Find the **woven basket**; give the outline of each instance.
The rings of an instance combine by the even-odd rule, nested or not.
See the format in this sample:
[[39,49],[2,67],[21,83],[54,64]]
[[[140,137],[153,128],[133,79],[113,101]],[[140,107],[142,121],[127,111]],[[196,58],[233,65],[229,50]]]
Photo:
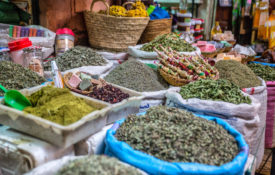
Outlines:
[[159,69],[160,74],[166,82],[168,82],[170,85],[175,86],[182,86],[189,83],[190,82],[184,79],[180,79],[179,77],[176,77],[170,74],[166,73],[163,69]]
[[171,33],[172,23],[172,18],[168,18],[170,19],[162,19],[150,20],[140,39],[139,43],[144,44],[142,43],[147,43],[151,41],[156,38],[156,37],[160,35],[167,34]]
[[[142,33],[146,27],[149,21],[149,17],[117,17],[109,15],[109,6],[105,0],[93,0],[91,6],[90,11],[84,11],[84,17],[88,33],[90,45],[95,48],[111,50],[116,51],[122,51],[127,50],[128,46],[132,46],[136,45],[139,40]],[[99,1],[103,2],[107,8],[107,15],[103,14],[96,13],[92,11],[94,4]]]
[[[71,72],[67,73],[63,76],[64,82],[66,86],[67,87],[72,91],[76,92],[77,93],[87,95],[92,92],[92,90],[88,91],[84,91],[71,87],[68,82],[69,82],[69,81],[73,74],[74,73]],[[75,75],[79,76],[81,72],[78,72],[74,74],[77,74]],[[81,73],[83,73],[91,75],[91,74],[83,72]]]
[[224,52],[230,52],[233,47],[225,47],[224,50]]
[[205,57],[209,58],[213,58],[217,56],[218,52],[216,51],[212,52],[201,52],[201,54]]

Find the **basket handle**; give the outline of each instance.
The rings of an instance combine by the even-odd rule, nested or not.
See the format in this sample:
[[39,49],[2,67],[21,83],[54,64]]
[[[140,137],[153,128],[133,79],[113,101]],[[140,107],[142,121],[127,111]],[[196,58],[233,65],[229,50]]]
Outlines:
[[132,2],[125,2],[125,4],[124,2],[122,6],[123,6],[125,9],[126,5],[132,4],[131,5],[135,4]]
[[98,2],[102,2],[107,8],[107,15],[109,15],[109,6],[107,2],[105,1],[107,0],[93,0],[93,1],[90,7],[90,11],[92,11],[95,3]]

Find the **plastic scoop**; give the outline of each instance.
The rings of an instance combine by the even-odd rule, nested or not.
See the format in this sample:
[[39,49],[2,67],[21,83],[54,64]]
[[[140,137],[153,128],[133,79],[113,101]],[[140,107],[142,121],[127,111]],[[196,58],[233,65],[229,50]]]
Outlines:
[[31,106],[31,104],[29,100],[23,95],[18,91],[16,90],[9,90],[5,89],[0,83],[0,89],[2,89],[5,93],[4,100],[5,104],[6,104],[11,107],[21,111],[25,108],[29,106]]

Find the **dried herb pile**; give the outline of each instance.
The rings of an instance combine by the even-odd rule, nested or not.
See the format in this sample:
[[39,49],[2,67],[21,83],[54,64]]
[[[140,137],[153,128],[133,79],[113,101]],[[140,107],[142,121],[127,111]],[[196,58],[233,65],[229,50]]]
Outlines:
[[167,89],[168,85],[158,73],[151,68],[140,62],[135,60],[128,60],[111,71],[104,79],[108,82],[112,83],[131,89],[141,92],[156,91]]
[[27,97],[33,106],[25,108],[23,111],[45,119],[59,124],[64,126],[69,125],[79,120],[83,117],[96,110],[96,108],[89,105],[82,99],[71,94],[69,90],[67,89],[56,88],[52,86],[47,86],[34,93]]
[[108,84],[102,87],[94,87],[93,90],[89,95],[90,97],[98,99],[112,104],[120,102],[124,100],[125,99],[129,98],[129,94],[122,92],[120,89]]
[[167,48],[169,47],[174,50],[180,52],[192,52],[196,50],[192,45],[188,43],[184,40],[179,38],[180,37],[173,33],[169,34],[167,34],[161,35],[157,37],[152,41],[144,45],[141,49],[141,50],[149,52],[154,52],[154,48],[156,48],[158,50],[163,50],[159,47],[162,46],[165,48]]
[[267,66],[259,64],[251,63],[253,64],[248,64],[248,66],[256,75],[260,77],[266,81],[275,81],[275,69],[269,66]]
[[[80,67],[85,66],[102,66],[107,64],[106,60],[92,49],[87,47],[81,46],[77,46],[67,51],[62,55],[57,57],[54,59],[57,63],[60,70],[61,71],[65,71],[71,69]],[[51,68],[50,62],[48,62],[44,65],[44,69],[50,72]]]
[[180,93],[181,95],[184,99],[197,98],[204,100],[208,100],[221,101],[227,102],[235,104],[239,104],[244,103],[251,104],[251,100],[248,96],[244,96],[239,88],[228,80],[220,79],[218,80],[202,79],[188,84],[182,87],[181,88]]
[[254,87],[261,86],[262,82],[261,81],[250,68],[245,65],[244,65],[237,61],[231,60],[221,60],[216,63],[215,66],[218,69],[219,73],[219,77],[223,79],[226,79],[232,82],[236,85],[241,88],[249,88]]
[[117,160],[117,159],[104,156],[100,156],[92,155],[93,156],[88,156],[71,161],[64,166],[56,175],[141,175],[141,174],[136,168],[123,164]]
[[[0,61],[0,84],[1,84],[9,90],[13,89],[17,90],[21,90],[21,89],[33,87],[41,84],[46,81],[45,79],[29,69],[25,68],[22,66],[18,64],[13,63],[9,61]],[[4,95],[3,91],[0,90],[0,96],[2,96]]]
[[212,121],[207,120],[193,115],[192,113],[176,108],[169,108],[162,106],[154,107],[148,110],[146,115],[142,116],[130,115],[116,132],[116,136],[118,140],[128,143],[132,148],[149,154],[162,160],[173,162],[193,162],[219,166],[231,161],[238,153],[238,147],[236,142],[232,135],[231,135],[221,126]]

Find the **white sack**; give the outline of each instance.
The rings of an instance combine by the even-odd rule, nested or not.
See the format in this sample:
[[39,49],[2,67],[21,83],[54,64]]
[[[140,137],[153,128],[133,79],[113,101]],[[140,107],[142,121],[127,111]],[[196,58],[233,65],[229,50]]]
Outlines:
[[195,98],[184,100],[180,94],[176,92],[168,92],[166,95],[167,100],[166,101],[166,106],[187,109],[199,113],[206,115],[222,118],[240,132],[244,137],[250,148],[250,151],[255,149],[258,141],[256,136],[259,128],[259,123],[260,121],[258,113],[259,112],[260,104],[258,100],[253,97],[246,94],[245,95],[250,97],[252,101],[251,105],[243,103],[238,105],[226,102],[220,101],[202,100]]
[[102,154],[104,153],[105,146],[104,139],[105,139],[107,130],[111,128],[112,127],[112,123],[111,125],[106,126],[103,128],[98,132],[83,140],[76,144],[75,145],[75,153],[77,156],[82,155]]
[[[136,58],[151,59],[156,59],[158,56],[157,52],[148,52],[140,50],[140,48],[144,45],[138,45],[134,46],[129,46],[128,49],[128,53],[132,56]],[[199,48],[195,47],[196,49],[196,51],[192,52],[179,52],[185,55],[195,56],[196,54],[200,55],[201,53],[201,52]]]
[[[265,129],[266,121],[267,103],[267,90],[265,81],[261,79],[262,83],[262,86],[260,86],[252,88],[246,88],[242,91],[252,96],[260,102],[261,106],[258,113],[260,119],[259,128],[256,135],[257,140],[257,147],[256,145],[252,151],[251,149],[251,153],[256,156],[257,160],[256,168],[258,169],[263,159],[264,154],[265,142]],[[258,146],[259,144],[259,148]]]

